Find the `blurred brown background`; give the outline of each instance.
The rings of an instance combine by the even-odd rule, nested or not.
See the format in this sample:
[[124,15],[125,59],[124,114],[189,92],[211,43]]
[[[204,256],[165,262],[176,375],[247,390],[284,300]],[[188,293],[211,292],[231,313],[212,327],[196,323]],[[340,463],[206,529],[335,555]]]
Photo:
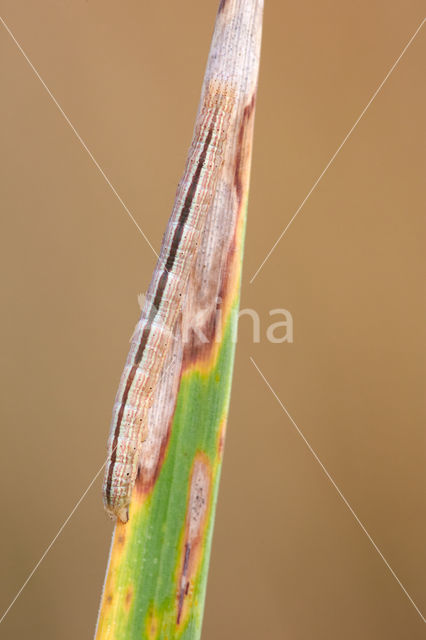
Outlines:
[[[227,443],[214,540],[203,640],[240,638],[417,640],[425,637],[425,625],[248,359],[252,355],[421,611],[426,615],[426,522],[424,401],[425,345],[423,190],[426,32],[423,28],[252,286],[249,280],[422,20],[422,2],[363,0],[357,3],[302,1],[266,3],[264,34],[241,307],[256,309],[262,322],[262,343],[252,343],[250,319],[241,321]],[[9,604],[102,463],[114,395],[138,312],[137,294],[147,288],[155,258],[4,28],[0,26],[2,263],[1,368],[1,611]],[[216,0],[180,2],[1,0],[2,16],[155,247],[159,247],[190,140],[217,4]],[[0,627],[0,638],[91,639],[94,629],[112,528],[102,509],[98,479]],[[294,344],[273,345],[265,340],[269,309],[289,309],[294,319]]]

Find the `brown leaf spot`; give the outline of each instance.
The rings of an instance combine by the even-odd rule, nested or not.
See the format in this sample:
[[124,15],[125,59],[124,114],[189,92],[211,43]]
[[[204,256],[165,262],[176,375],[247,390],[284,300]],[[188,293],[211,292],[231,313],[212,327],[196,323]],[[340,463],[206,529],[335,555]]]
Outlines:
[[188,609],[192,594],[191,585],[195,580],[202,559],[203,543],[206,531],[207,519],[211,497],[211,489],[212,471],[210,462],[205,454],[200,452],[195,458],[192,470],[188,498],[184,540],[181,559],[181,569],[178,575],[177,602],[177,613],[176,620],[179,625],[185,613],[186,603]]
[[226,419],[224,419],[220,427],[218,439],[218,454],[219,458],[221,458],[223,454],[225,440],[226,428]]
[[129,586],[126,592],[124,601],[124,605],[127,610],[129,610],[131,606],[133,598],[133,587],[131,586]]
[[241,204],[243,193],[243,177],[247,162],[247,151],[245,142],[249,131],[252,125],[252,117],[254,113],[256,98],[256,93],[253,93],[252,97],[249,103],[244,107],[242,119],[238,135],[236,158],[234,177],[234,184],[236,191],[239,204]]
[[146,633],[148,640],[154,640],[157,638],[158,630],[158,620],[156,616],[153,608],[151,608],[148,613],[146,621]]

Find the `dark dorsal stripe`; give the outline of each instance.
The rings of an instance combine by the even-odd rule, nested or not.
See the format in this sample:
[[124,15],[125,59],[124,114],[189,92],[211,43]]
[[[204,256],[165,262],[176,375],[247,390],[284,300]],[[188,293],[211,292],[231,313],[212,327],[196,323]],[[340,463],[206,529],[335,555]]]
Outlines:
[[170,249],[163,272],[158,283],[154,299],[149,315],[148,322],[143,332],[141,341],[134,359],[134,363],[129,373],[122,399],[119,411],[115,430],[106,488],[106,496],[108,502],[110,499],[113,473],[116,460],[116,453],[120,429],[125,407],[132,384],[139,364],[141,360],[150,335],[152,323],[158,312],[167,282],[169,273],[173,268],[176,256],[190,211],[202,170],[204,166],[210,144],[213,136],[214,120],[207,135],[201,155],[186,196],[173,237],[172,243]]

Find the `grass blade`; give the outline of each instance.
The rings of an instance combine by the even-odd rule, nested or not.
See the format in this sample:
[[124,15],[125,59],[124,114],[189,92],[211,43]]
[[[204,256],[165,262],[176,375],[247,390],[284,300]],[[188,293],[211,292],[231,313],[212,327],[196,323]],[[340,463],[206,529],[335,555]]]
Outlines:
[[202,91],[201,105],[212,86],[222,85],[234,97],[225,145],[224,160],[199,247],[174,333],[173,345],[168,354],[148,419],[148,437],[143,446],[138,476],[131,500],[129,522],[116,524],[99,616],[96,640],[181,638],[194,640],[200,637],[210,551],[230,392],[236,336],[243,247],[260,45],[263,0],[221,0]]

